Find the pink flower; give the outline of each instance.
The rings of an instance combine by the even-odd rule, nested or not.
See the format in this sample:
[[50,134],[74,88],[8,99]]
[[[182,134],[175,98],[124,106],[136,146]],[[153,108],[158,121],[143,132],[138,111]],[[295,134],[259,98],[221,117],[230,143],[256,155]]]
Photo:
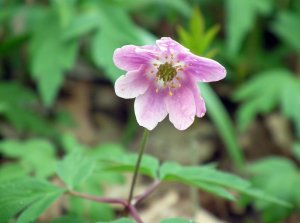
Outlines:
[[206,111],[205,104],[203,99],[197,86],[197,82],[207,82],[218,81],[226,76],[226,69],[216,61],[195,55],[177,42],[168,37],[164,37],[156,41],[155,45],[138,46],[128,45],[122,47],[115,50],[113,58],[115,65],[121,69],[127,71],[127,73],[118,78],[115,84],[115,91],[118,96],[127,99],[136,97],[134,105],[136,117],[138,124],[152,131],[169,113],[169,119],[177,129],[182,130],[186,129],[193,123],[195,116],[199,117],[203,117]]

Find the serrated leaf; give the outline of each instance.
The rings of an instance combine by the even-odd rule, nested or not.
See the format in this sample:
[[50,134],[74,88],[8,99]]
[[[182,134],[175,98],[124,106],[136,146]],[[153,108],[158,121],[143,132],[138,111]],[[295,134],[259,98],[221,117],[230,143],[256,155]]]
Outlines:
[[68,188],[69,189],[73,189],[78,185],[87,179],[92,173],[95,167],[95,160],[91,158],[84,156],[82,153],[78,152],[74,152],[64,157],[64,159],[60,161],[57,165],[57,169],[56,171],[58,175],[64,182]]
[[51,106],[59,90],[62,85],[64,78],[64,72],[73,66],[78,46],[78,41],[66,41],[63,37],[63,32],[56,15],[53,11],[50,10],[45,13],[44,17],[40,20],[33,33],[33,35],[29,45],[31,60],[31,74],[32,76],[38,84],[38,88],[42,96],[43,101],[46,106]]
[[32,222],[48,208],[56,199],[62,195],[63,191],[57,191],[50,194],[50,193],[44,196],[40,199],[35,202],[31,205],[24,211],[22,213],[18,218],[17,223],[25,223]]
[[275,33],[280,37],[288,44],[293,48],[300,52],[300,45],[299,41],[300,35],[300,31],[299,27],[300,19],[299,13],[297,13],[286,11],[284,11],[279,13],[277,20],[274,22],[272,26]]
[[[262,159],[253,163],[247,168],[248,172],[252,174],[251,180],[255,187],[259,188],[274,196],[270,199],[277,197],[286,201],[290,203],[294,206],[299,207],[300,203],[298,186],[300,182],[300,176],[299,171],[294,163],[287,159],[282,157],[270,157],[266,159]],[[276,206],[272,203],[266,202],[268,199],[262,200],[254,200],[255,205],[257,209],[263,211],[263,217],[264,221],[268,223],[275,222],[282,222],[292,212],[292,208],[284,208]],[[251,196],[254,198],[259,198],[260,194],[255,192]],[[275,211],[277,213],[274,215]]]
[[55,149],[51,143],[45,140],[41,139],[29,139],[31,140],[24,141],[10,140],[6,140],[0,143],[0,153],[4,154],[5,157],[17,159],[19,160],[19,164],[21,165],[25,172],[34,173],[38,177],[48,177],[54,174],[55,170],[55,164],[56,160],[55,153]]
[[[101,165],[101,169],[106,171],[127,172],[132,172],[134,171],[138,155],[134,154],[130,154],[122,153],[124,154],[118,156],[107,154],[107,156],[103,157],[98,157],[99,164]],[[140,169],[140,173],[156,179],[159,167],[159,161],[155,158],[151,156],[147,155],[144,155],[141,162]]]
[[238,177],[233,175],[216,170],[210,167],[199,167],[195,166],[189,167],[184,167],[174,163],[164,163],[160,170],[160,175],[162,180],[166,180],[177,179],[189,182],[198,181],[231,188],[234,189],[241,189],[246,188],[250,186],[249,182]]
[[1,106],[0,112],[7,120],[17,131],[21,132],[25,132],[29,131],[34,133],[46,135],[51,135],[55,133],[54,129],[52,127],[41,115],[35,112],[30,108],[37,102],[37,98],[32,91],[26,88],[15,82],[2,82],[0,85],[0,96]]
[[[239,101],[245,101],[242,105],[237,114],[238,118],[238,122],[240,129],[244,130],[251,121],[259,114],[265,114],[272,111],[275,107],[282,100],[282,96],[285,91],[291,87],[291,81],[294,82],[292,75],[288,70],[282,69],[278,68],[278,69],[269,70],[258,74],[253,79],[249,81],[245,84],[239,89],[235,93],[234,98]],[[297,99],[288,98],[288,103],[294,103]],[[289,109],[286,102],[283,106],[284,110]]]
[[270,13],[273,6],[272,2],[269,0],[226,0],[227,21],[228,20],[226,29],[227,33],[227,42],[228,48],[230,53],[235,54],[240,49],[242,42],[247,34],[254,25],[256,16],[259,14],[267,15],[266,14]]
[[[111,220],[115,218],[114,212],[111,206],[105,203],[91,202],[89,200],[81,199],[74,197],[69,197],[69,213],[76,214],[74,215],[82,216],[82,213],[85,213],[84,218],[85,216],[85,221],[90,221],[95,222],[100,220],[105,221]],[[76,189],[82,191],[86,193],[91,194],[98,196],[103,196],[102,185],[112,185],[110,181],[97,171],[94,171],[94,173]],[[112,173],[110,177],[117,175]]]
[[113,53],[115,49],[129,43],[132,44],[148,44],[150,40],[154,42],[154,39],[151,34],[137,26],[133,23],[127,13],[123,9],[118,6],[115,6],[104,1],[99,1],[98,4],[99,27],[98,30],[92,38],[91,47],[91,52],[93,61],[96,65],[105,69],[105,73],[111,81],[115,81],[123,72],[116,68],[112,60]]
[[22,178],[24,179],[13,180],[15,181],[3,182],[0,186],[0,215],[1,217],[0,222],[5,223],[19,212],[22,212],[19,222],[28,222],[34,220],[60,195],[64,192],[64,191],[48,183],[48,182],[31,178]]
[[205,28],[205,21],[200,10],[201,9],[195,8],[193,12],[193,14],[189,22],[189,25],[188,30],[183,29],[182,27],[178,27],[177,31],[178,33],[180,42],[186,47],[190,49],[195,54],[203,56],[207,56],[208,50],[211,46],[211,44],[219,30],[219,26],[217,25],[214,26],[210,28],[206,31]]
[[67,40],[69,39],[81,37],[83,35],[88,33],[95,29],[99,26],[99,17],[95,11],[91,10],[90,10],[76,17],[71,21],[69,26],[64,30],[63,38]]
[[[220,187],[227,190],[239,192],[239,193],[248,195],[253,196],[260,199],[280,205],[288,207],[290,205],[286,202],[276,198],[268,195],[256,189],[252,188],[251,184],[246,180],[242,179],[237,176],[217,170],[210,166],[204,166],[200,167],[196,166],[190,167],[181,166],[175,163],[164,163],[160,169],[160,176],[162,180],[166,180],[175,181],[194,186],[201,188],[202,184],[203,182],[205,186],[201,189],[208,191],[207,188],[210,185]],[[228,194],[220,193],[220,190],[212,190],[208,192],[212,192],[216,195],[220,195],[225,198],[234,199]]]

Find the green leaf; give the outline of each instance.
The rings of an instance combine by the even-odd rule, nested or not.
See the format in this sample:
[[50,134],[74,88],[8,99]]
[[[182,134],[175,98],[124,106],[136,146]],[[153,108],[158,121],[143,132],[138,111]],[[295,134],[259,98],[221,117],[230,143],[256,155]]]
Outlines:
[[118,6],[115,6],[105,1],[99,1],[97,7],[99,19],[99,28],[95,34],[92,38],[91,47],[91,52],[92,58],[95,64],[100,67],[104,68],[106,76],[112,81],[114,81],[124,72],[117,69],[113,63],[112,59],[114,50],[126,44],[148,44],[149,41],[154,42],[154,39],[151,34],[137,26],[132,22],[126,11]]
[[46,106],[51,106],[59,90],[63,83],[64,77],[64,72],[72,67],[74,63],[78,46],[78,42],[73,40],[69,41],[64,40],[63,35],[64,35],[56,14],[50,10],[51,11],[45,13],[44,17],[40,20],[34,31],[30,44],[31,68],[32,76],[38,84],[38,88],[42,96],[43,101]]
[[60,161],[57,165],[57,169],[56,171],[58,175],[64,182],[69,189],[74,189],[74,187],[78,185],[87,179],[92,173],[95,167],[95,161],[94,159],[83,156],[83,154],[79,152],[74,152],[64,157],[64,159]]
[[[111,206],[107,204],[102,203],[94,202],[76,197],[69,197],[69,213],[71,213],[80,216],[84,213],[85,221],[90,221],[95,222],[101,220],[106,221],[114,219],[114,212]],[[86,193],[95,195],[99,196],[103,196],[102,185],[106,184],[111,185],[111,182],[105,180],[108,180],[96,171],[90,177],[77,188],[77,190],[82,191]],[[116,174],[111,174],[114,175]]]
[[189,3],[184,0],[175,0],[177,1],[171,0],[163,0],[165,1],[157,0],[125,0],[127,1],[121,0],[114,0],[109,2],[114,6],[120,7],[124,9],[138,10],[142,10],[151,6],[153,6],[159,9],[163,10],[163,11],[172,9],[184,16],[189,17],[192,12],[192,8]]
[[131,219],[127,218],[122,218],[117,220],[112,221],[108,221],[104,222],[103,221],[99,222],[96,223],[132,223],[136,222]]
[[86,223],[86,221],[80,217],[79,216],[65,215],[67,216],[63,216],[52,221],[50,222],[53,223]]
[[209,50],[211,47],[212,42],[216,36],[219,30],[219,26],[217,25],[214,26],[210,28],[206,31],[205,28],[205,20],[201,12],[198,8],[195,8],[192,16],[189,22],[189,28],[190,29],[186,30],[181,27],[178,27],[177,31],[179,36],[179,40],[183,45],[191,50],[195,54],[204,56],[209,54],[213,51],[217,51],[215,49]]
[[70,134],[63,134],[61,137],[61,143],[63,148],[65,152],[69,153],[74,152],[83,152],[88,149],[87,148],[87,147],[83,145],[78,142],[74,135]]
[[293,147],[293,153],[298,160],[300,161],[300,143],[298,142],[299,143],[295,143]]
[[15,127],[17,131],[24,132],[30,131],[31,132],[44,135],[53,135],[55,132],[52,126],[38,113],[33,111],[33,106],[37,101],[37,97],[33,93],[33,92],[17,83],[13,82],[2,82],[0,85],[0,114],[4,116],[11,125]]
[[50,193],[45,195],[41,198],[28,207],[19,217],[17,223],[23,223],[32,222],[48,208],[56,199],[62,195],[63,191],[57,191],[52,193]]
[[[211,118],[218,129],[226,145],[227,150],[236,167],[241,168],[243,165],[243,155],[239,146],[236,140],[236,134],[230,117],[219,98],[210,87],[210,85],[202,84],[198,86],[200,86],[202,94],[206,101],[207,110],[209,111],[208,114]],[[194,53],[200,55],[208,55],[212,56],[216,51],[216,49],[213,49],[207,52],[207,49],[210,49],[210,46],[216,35],[219,30],[219,26],[215,25],[206,32],[205,31],[205,22],[200,10],[195,9],[192,17],[190,21],[189,31],[184,30],[182,27],[178,27],[178,31],[180,42],[188,48]]]
[[38,177],[49,177],[55,173],[55,164],[56,160],[55,153],[55,149],[51,143],[45,140],[41,139],[31,139],[27,141],[7,140],[0,143],[0,152],[6,157],[11,158],[18,159],[20,164],[24,172],[30,173],[34,173]]
[[243,41],[247,34],[253,26],[257,15],[260,14],[266,15],[270,13],[273,5],[271,0],[228,0],[226,6],[228,24],[226,28],[227,34],[227,43],[230,54],[236,54],[238,50],[239,50],[241,46]]
[[17,214],[21,212],[18,222],[27,222],[34,221],[54,200],[64,192],[64,191],[48,183],[48,182],[31,178],[25,178],[7,182],[3,182],[0,186],[0,214],[1,218],[0,222],[6,223],[10,219]]
[[239,168],[243,168],[244,159],[242,151],[238,143],[236,134],[231,118],[223,104],[210,86],[206,84],[200,84],[200,88],[204,99],[205,99],[207,108],[207,113],[210,117],[218,129],[223,140],[226,146],[227,151],[234,163],[235,167]]
[[95,29],[99,26],[99,17],[97,13],[93,10],[91,10],[86,12],[85,12],[77,16],[71,21],[69,26],[64,30],[64,39],[68,40],[69,39],[81,37],[81,36],[90,32]]
[[[128,154],[124,153],[121,155],[116,156],[113,154],[107,154],[107,156],[99,157],[97,157],[98,163],[99,164],[101,169],[105,171],[127,172],[132,172],[134,171],[138,155],[134,154]],[[151,156],[148,155],[144,155],[141,162],[140,169],[140,173],[156,179],[159,167],[159,161],[155,158]]]
[[6,164],[1,164],[0,171],[0,182],[7,181],[15,179],[22,177],[25,177],[27,173],[22,166],[18,163],[8,163]]
[[[264,159],[260,160],[253,163],[246,169],[252,175],[251,180],[255,187],[265,191],[269,194],[291,203],[294,207],[300,207],[300,203],[298,186],[300,182],[300,176],[299,171],[296,166],[293,162],[285,158],[279,157],[271,157]],[[288,217],[292,213],[292,209],[275,206],[274,203],[265,202],[266,198],[265,200],[254,200],[254,203],[257,209],[263,212],[263,217],[265,222],[269,223],[274,222],[281,222]],[[255,192],[250,195],[254,198],[260,197],[260,194]]]
[[[162,180],[181,182],[182,183],[194,186],[212,193],[218,196],[221,196],[230,200],[234,200],[234,197],[228,191],[233,191],[252,196],[275,204],[284,206],[289,207],[288,203],[274,197],[268,195],[256,189],[252,188],[251,184],[246,180],[242,179],[237,176],[217,170],[210,166],[204,166],[200,167],[196,166],[184,167],[186,166],[181,166],[175,163],[164,163],[160,169],[160,176]],[[209,189],[208,188],[210,184],[213,188]],[[222,191],[219,189],[223,189]]]
[[249,81],[236,91],[234,97],[236,101],[244,101],[237,114],[239,129],[244,130],[255,117],[259,114],[264,114],[268,113],[274,109],[276,105],[280,102],[284,89],[288,88],[290,81],[292,77],[291,73],[287,70],[278,68],[278,69],[269,70],[255,75],[253,79]]
[[178,218],[172,218],[168,219],[165,219],[159,222],[162,223],[196,223],[195,221],[191,220],[184,219]]
[[293,49],[296,49],[299,53],[300,51],[300,42],[299,44],[300,34],[299,26],[300,20],[300,15],[292,12],[287,11],[287,12],[284,11],[279,13],[278,17],[274,23],[273,22],[272,27],[275,33]]

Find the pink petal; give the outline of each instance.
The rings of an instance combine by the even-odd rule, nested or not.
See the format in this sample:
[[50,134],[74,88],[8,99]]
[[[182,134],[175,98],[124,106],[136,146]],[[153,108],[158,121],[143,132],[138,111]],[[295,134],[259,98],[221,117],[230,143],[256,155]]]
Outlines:
[[162,38],[156,41],[157,46],[158,46],[161,51],[167,51],[169,53],[176,53],[176,54],[180,52],[189,52],[189,50],[180,44],[169,37],[162,37]]
[[169,115],[170,120],[176,128],[180,130],[184,130],[188,128],[194,121],[194,118],[196,114],[196,107],[193,92],[186,87],[182,87],[175,91],[174,91],[172,96],[170,96],[166,97],[166,104]]
[[200,89],[198,88],[197,84],[193,84],[191,88],[191,90],[193,94],[195,102],[196,108],[196,116],[200,118],[204,116],[206,112],[206,109],[205,102],[200,93]]
[[207,82],[217,81],[224,78],[226,75],[226,71],[224,67],[220,64],[214,60],[190,54],[184,60],[185,64],[186,62],[187,68],[183,71],[186,73],[193,76],[194,77],[196,81]]
[[151,46],[145,46],[141,47],[132,45],[127,45],[120,48],[118,48],[114,51],[113,60],[116,66],[121,69],[128,71],[134,70],[138,69],[141,65],[148,64],[154,57],[155,59],[155,54],[154,52],[156,48],[157,47]]
[[154,88],[150,87],[146,93],[137,97],[134,104],[135,113],[137,120],[138,124],[150,130],[154,129],[160,121],[161,122],[167,115],[167,111],[166,106],[164,100],[164,96],[163,92],[157,93],[156,93]]
[[142,65],[138,70],[132,71],[130,71],[118,78],[115,83],[115,92],[117,96],[127,99],[132,98],[134,98],[146,92],[149,86],[149,81],[145,75],[145,69]]

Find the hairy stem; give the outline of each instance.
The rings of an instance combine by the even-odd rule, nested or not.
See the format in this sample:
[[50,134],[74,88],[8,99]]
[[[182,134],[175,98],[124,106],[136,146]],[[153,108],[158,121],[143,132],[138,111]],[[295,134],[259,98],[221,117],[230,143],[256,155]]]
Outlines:
[[128,204],[130,205],[132,200],[135,186],[139,170],[142,158],[144,152],[148,137],[149,133],[147,129],[144,129],[144,133],[139,152],[137,161],[135,166],[134,173],[131,184],[130,189],[128,200]]

